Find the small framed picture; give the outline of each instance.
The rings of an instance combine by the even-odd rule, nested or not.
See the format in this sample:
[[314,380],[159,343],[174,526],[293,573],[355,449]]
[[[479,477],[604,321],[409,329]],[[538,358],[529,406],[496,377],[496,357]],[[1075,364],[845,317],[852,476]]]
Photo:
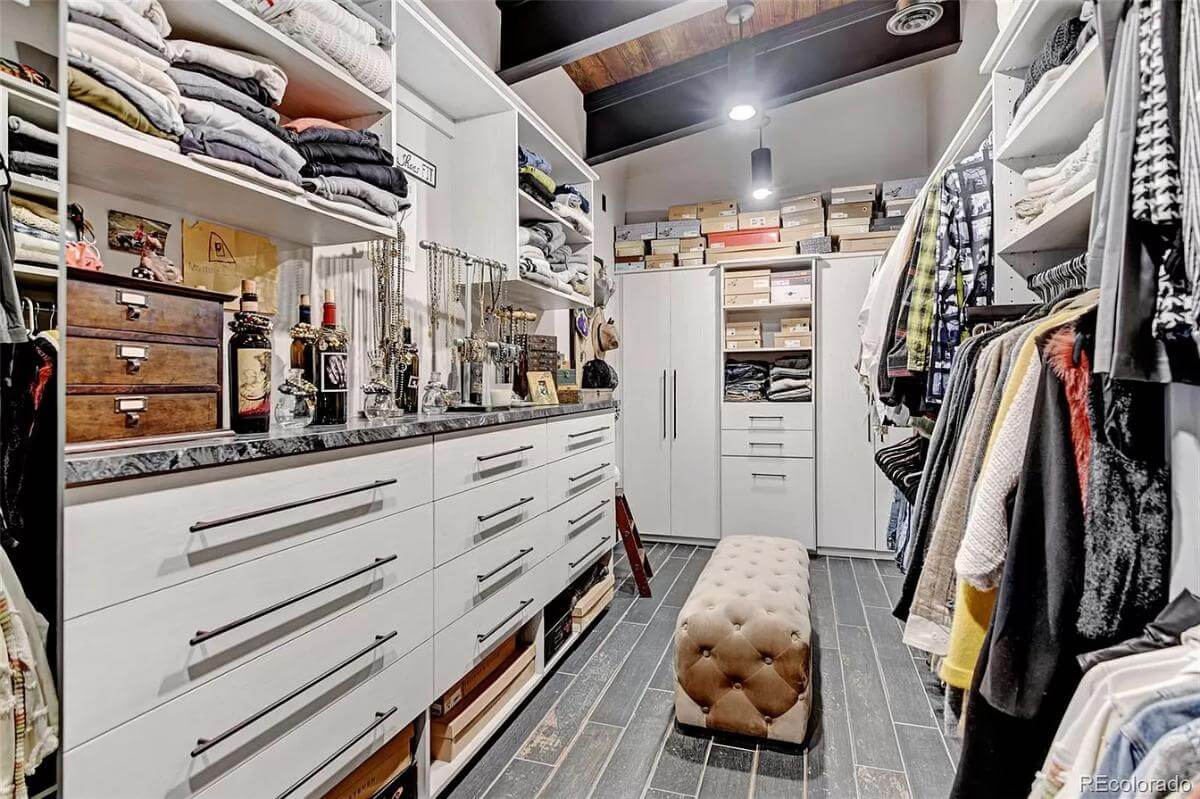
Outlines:
[[553,373],[546,371],[529,371],[527,377],[531,402],[535,405],[558,405],[558,397],[556,385]]

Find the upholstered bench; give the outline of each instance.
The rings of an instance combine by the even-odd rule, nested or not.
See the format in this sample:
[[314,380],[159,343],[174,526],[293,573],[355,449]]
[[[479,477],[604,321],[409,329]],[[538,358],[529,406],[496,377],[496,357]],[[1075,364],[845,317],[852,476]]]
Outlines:
[[809,556],[801,542],[770,537],[745,535],[722,539],[678,616],[675,638],[676,690],[676,717],[682,724],[800,744],[805,738],[811,706],[809,576]]

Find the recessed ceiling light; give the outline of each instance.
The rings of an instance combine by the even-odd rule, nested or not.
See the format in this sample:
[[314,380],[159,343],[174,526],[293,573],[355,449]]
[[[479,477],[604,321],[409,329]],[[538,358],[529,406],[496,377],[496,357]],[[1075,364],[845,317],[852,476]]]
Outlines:
[[757,114],[757,110],[753,104],[745,103],[739,103],[731,106],[728,112],[729,119],[736,121],[745,121],[753,118]]
[[943,16],[943,9],[940,3],[933,0],[897,0],[895,13],[888,19],[886,26],[889,33],[899,37],[912,35],[928,29],[937,23]]

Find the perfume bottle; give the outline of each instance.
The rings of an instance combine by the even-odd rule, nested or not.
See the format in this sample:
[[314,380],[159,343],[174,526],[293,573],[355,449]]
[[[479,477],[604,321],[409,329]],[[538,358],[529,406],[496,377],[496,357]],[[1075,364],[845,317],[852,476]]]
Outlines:
[[271,419],[271,374],[272,346],[270,336],[272,324],[268,317],[258,312],[258,297],[254,280],[243,280],[240,306],[229,326],[233,333],[228,350],[229,399],[231,428],[237,433],[264,433],[268,431]]
[[425,386],[421,409],[423,413],[434,415],[444,413],[448,405],[447,388],[441,380],[440,372],[435,371],[430,374],[430,380]]
[[317,400],[313,424],[319,425],[345,424],[347,418],[349,375],[348,339],[346,331],[337,324],[337,312],[333,289],[326,289],[324,293],[323,317],[316,343]]

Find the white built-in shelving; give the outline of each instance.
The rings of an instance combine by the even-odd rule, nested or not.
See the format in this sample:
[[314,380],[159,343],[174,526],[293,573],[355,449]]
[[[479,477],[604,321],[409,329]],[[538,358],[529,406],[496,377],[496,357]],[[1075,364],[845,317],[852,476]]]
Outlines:
[[571,245],[583,245],[592,243],[592,238],[577,231],[569,221],[522,190],[517,189],[520,221],[524,222],[529,220],[557,222],[563,225],[566,233],[566,244]]
[[1096,183],[1094,180],[1069,196],[1049,207],[1027,225],[1021,222],[1007,230],[1009,239],[998,239],[997,251],[1002,255],[1064,250],[1072,248],[1083,249],[1087,243],[1092,203],[1096,192]]
[[19,282],[40,286],[53,286],[58,277],[58,268],[34,265],[17,262],[14,266],[14,272]]
[[1099,39],[1093,38],[1053,85],[1047,94],[1030,109],[1016,126],[1010,128],[1006,138],[996,151],[997,159],[1013,159],[1069,153],[1082,142],[1094,124],[1103,115],[1105,88]]
[[1018,0],[1005,27],[999,32],[983,58],[979,68],[981,74],[987,75],[993,72],[1011,72],[1027,68],[1041,50],[1047,35],[1063,20],[1078,15],[1080,11],[1080,3],[1076,0]]
[[28,176],[15,173],[11,173],[12,185],[12,190],[16,193],[38,198],[53,204],[57,199],[60,189],[59,181],[33,176]]

